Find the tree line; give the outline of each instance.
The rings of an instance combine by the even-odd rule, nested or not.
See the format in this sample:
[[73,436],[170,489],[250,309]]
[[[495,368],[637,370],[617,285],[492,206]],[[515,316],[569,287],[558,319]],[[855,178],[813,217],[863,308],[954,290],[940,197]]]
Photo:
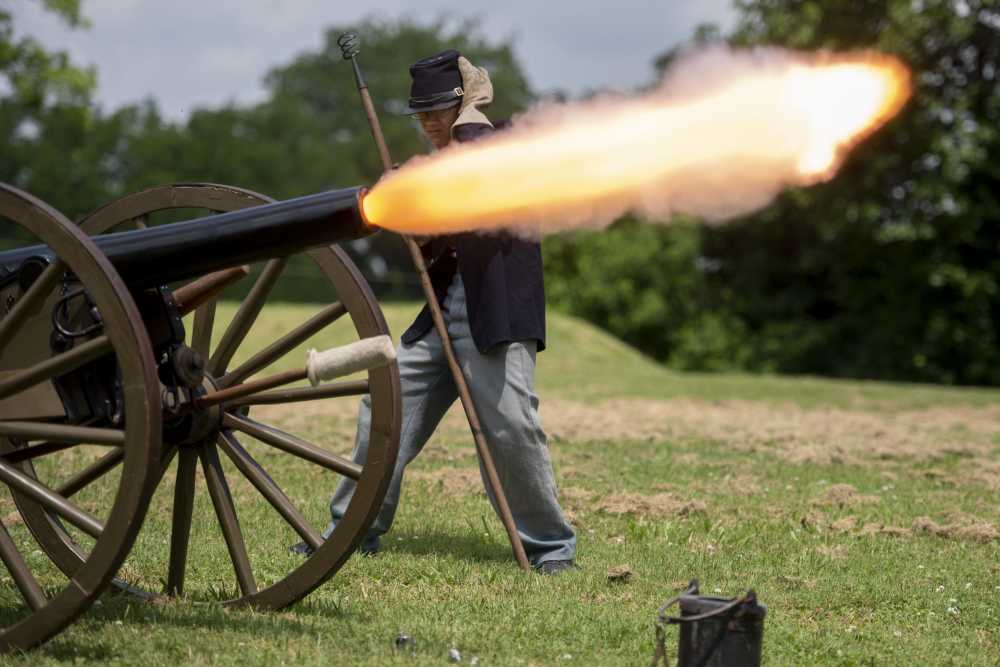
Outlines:
[[[738,20],[728,35],[703,25],[691,42],[724,41],[741,48],[764,44],[807,50],[875,49],[900,56],[914,71],[915,95],[899,117],[855,149],[831,183],[787,191],[765,210],[718,227],[683,218],[658,227],[623,218],[606,231],[563,233],[543,241],[548,295],[551,306],[584,317],[673,367],[696,370],[741,370],[965,384],[1000,384],[1000,200],[996,181],[1000,172],[1000,10],[990,0],[859,0],[843,4],[810,0],[736,0]],[[498,95],[490,114],[508,118],[537,100],[511,43],[486,37],[475,23],[370,19],[357,26],[329,26],[322,47],[271,69],[265,79],[267,98],[260,104],[198,109],[183,122],[165,121],[153,100],[104,112],[93,101],[96,73],[14,31],[12,13],[0,2],[0,85],[0,133],[5,138],[0,180],[33,192],[72,217],[79,216],[122,194],[171,181],[213,181],[242,186],[281,198],[375,181],[381,171],[349,67],[343,61],[335,38],[349,28],[363,35],[365,74],[397,162],[427,150],[409,121],[399,115],[408,92],[408,64],[425,55],[452,46],[490,69]],[[378,234],[349,248],[382,297],[417,295],[404,247],[389,234]],[[78,0],[39,0],[73,26],[85,23]],[[669,50],[651,62],[650,80],[677,55]],[[296,296],[310,298],[307,284]]]

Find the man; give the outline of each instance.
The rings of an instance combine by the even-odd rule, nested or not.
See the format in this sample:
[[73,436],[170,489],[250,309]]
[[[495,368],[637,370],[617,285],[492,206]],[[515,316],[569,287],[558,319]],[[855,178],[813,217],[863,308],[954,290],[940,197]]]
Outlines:
[[[533,389],[535,356],[545,345],[544,294],[540,245],[509,235],[467,233],[431,239],[422,248],[430,263],[429,274],[442,307],[454,350],[470,389],[516,525],[530,562],[540,573],[556,574],[574,566],[575,536],[559,506],[545,437],[537,413],[538,400]],[[401,382],[403,418],[399,457],[382,507],[362,546],[362,552],[375,553],[379,537],[389,530],[397,508],[404,467],[417,456],[458,394],[429,310],[426,306],[402,337],[397,356]],[[452,49],[419,61],[410,67],[412,82],[408,113],[415,116],[435,149],[443,149],[452,141],[469,141],[494,131],[493,125],[481,110],[494,98],[487,70],[475,67]],[[328,537],[348,506],[356,484],[351,480],[342,480],[331,501],[332,522],[323,535]],[[367,426],[370,420],[370,397],[361,402],[354,459],[362,463],[367,455]],[[295,549],[308,551],[304,543]]]

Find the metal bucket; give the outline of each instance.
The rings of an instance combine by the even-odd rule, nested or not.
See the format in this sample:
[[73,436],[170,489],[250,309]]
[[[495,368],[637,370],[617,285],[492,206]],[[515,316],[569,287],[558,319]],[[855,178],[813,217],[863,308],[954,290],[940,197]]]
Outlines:
[[[698,595],[698,581],[693,579],[687,590],[664,604],[659,611],[657,626],[657,645],[652,666],[657,667],[662,659],[663,665],[667,665],[665,642],[665,626],[672,623],[680,626],[677,667],[759,667],[761,663],[764,616],[767,608],[758,602],[754,590],[739,598],[702,597]],[[667,616],[667,610],[675,604],[679,604],[680,616]]]

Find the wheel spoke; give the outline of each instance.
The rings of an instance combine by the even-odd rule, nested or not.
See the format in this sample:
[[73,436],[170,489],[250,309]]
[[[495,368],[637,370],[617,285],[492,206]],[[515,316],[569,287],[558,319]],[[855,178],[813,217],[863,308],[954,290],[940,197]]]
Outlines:
[[223,374],[236,351],[257,318],[270,292],[285,266],[288,258],[278,258],[267,262],[262,272],[226,330],[209,363],[208,369],[210,373],[217,376]]
[[99,538],[103,530],[103,524],[94,516],[72,504],[63,496],[25,474],[6,462],[0,460],[0,481],[6,483],[14,490],[21,492],[47,509],[63,518],[92,537]]
[[194,400],[191,405],[196,408],[204,408],[231,400],[265,391],[276,387],[307,379],[307,369],[285,371],[268,377],[208,393]]
[[49,440],[54,443],[83,444],[123,445],[125,440],[124,431],[116,429],[97,428],[28,421],[0,421],[0,435],[25,440]]
[[316,333],[346,314],[346,308],[338,302],[327,306],[307,321],[283,336],[264,349],[254,355],[236,369],[223,376],[219,383],[219,388],[225,388],[238,383],[242,381],[286,354]]
[[223,415],[223,427],[243,432],[264,443],[298,457],[339,473],[352,479],[359,480],[363,467],[346,458],[331,453],[295,436],[252,420],[227,413]]
[[210,301],[196,309],[195,313],[192,340],[192,348],[201,354],[204,358],[208,358],[208,354],[210,349],[211,339],[216,311],[216,301]]
[[0,382],[0,400],[47,380],[67,373],[109,352],[113,349],[107,336],[102,335],[67,351],[31,366]]
[[205,474],[206,482],[234,568],[239,586],[244,596],[256,593],[257,587],[253,577],[244,541],[229,488],[214,444],[208,444],[201,448],[200,455]]
[[34,611],[41,609],[48,601],[6,528],[0,523],[0,557],[6,566],[10,575],[29,607]]
[[67,499],[112,470],[124,460],[124,449],[115,449],[105,455],[101,458],[78,473],[55,490],[57,494]]
[[20,330],[21,326],[28,317],[36,313],[52,290],[66,269],[65,264],[57,257],[39,276],[0,323],[0,349],[4,349],[12,336]]
[[258,490],[310,547],[317,550],[322,542],[320,535],[316,533],[282,490],[252,456],[242,446],[231,433],[221,433],[218,439],[218,444],[240,471]]
[[244,265],[221,270],[205,275],[173,291],[173,297],[181,316],[186,315],[216,297],[225,289],[248,275],[250,271],[249,266]]
[[161,455],[159,476],[157,481],[157,485],[161,482],[169,467],[177,453],[179,447],[167,445]]
[[173,510],[169,566],[166,590],[169,595],[181,595],[183,591],[189,540],[192,520],[195,488],[195,477],[198,456],[196,450],[190,447],[183,447],[180,452],[176,480]]
[[281,404],[310,401],[331,398],[362,395],[370,393],[369,381],[367,379],[336,382],[316,387],[296,388],[259,393],[225,402],[226,408],[232,408],[249,405]]
[[18,463],[54,453],[77,446],[77,443],[54,442],[44,442],[37,445],[28,446],[13,450],[3,455],[2,459],[10,463]]

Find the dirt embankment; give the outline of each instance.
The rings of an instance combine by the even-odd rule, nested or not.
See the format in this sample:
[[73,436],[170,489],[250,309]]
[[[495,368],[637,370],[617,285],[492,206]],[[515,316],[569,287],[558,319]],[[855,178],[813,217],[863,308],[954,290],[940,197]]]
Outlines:
[[[701,439],[722,442],[732,447],[747,448],[766,447],[792,463],[856,463],[873,459],[928,459],[948,455],[980,457],[1000,448],[1000,406],[940,408],[887,412],[827,408],[807,409],[791,404],[747,401],[722,401],[617,399],[594,403],[552,399],[541,402],[541,419],[551,441],[558,442]],[[284,406],[264,406],[255,409],[255,416],[278,423],[291,430],[315,430],[320,419],[325,440],[353,441],[358,402],[343,399]],[[468,438],[468,426],[457,404],[445,417],[434,438],[452,440]],[[978,474],[982,482],[1000,489],[1000,462],[985,462]]]

